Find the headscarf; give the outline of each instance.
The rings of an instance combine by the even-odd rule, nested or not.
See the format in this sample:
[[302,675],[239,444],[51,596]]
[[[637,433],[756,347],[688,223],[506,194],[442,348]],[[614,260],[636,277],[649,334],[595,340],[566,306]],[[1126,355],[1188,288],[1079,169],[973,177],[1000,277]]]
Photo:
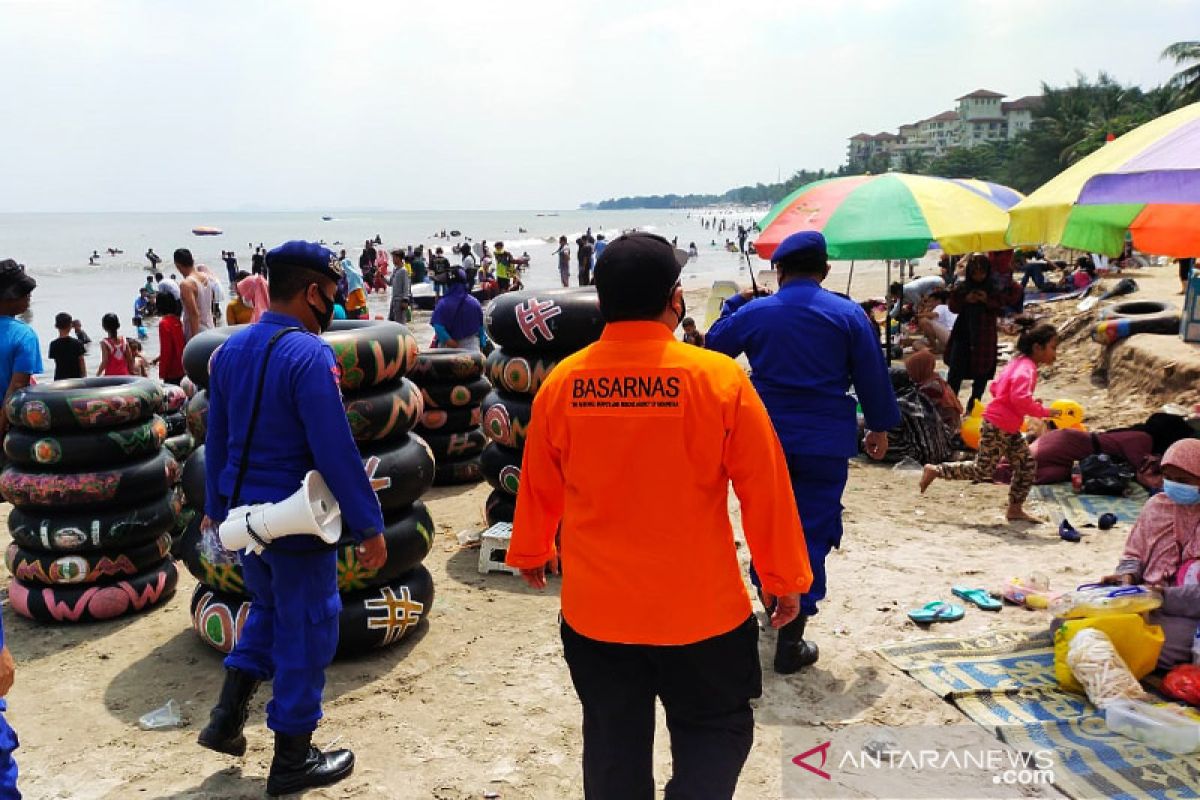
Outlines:
[[[956,394],[936,371],[937,358],[930,350],[922,350],[914,353],[904,362],[908,375],[921,392],[940,408],[951,411],[960,418],[964,410]],[[953,423],[953,415],[946,420]]]
[[[1180,506],[1161,493],[1150,498],[1139,515],[1126,543],[1124,558],[1138,561],[1144,583],[1174,585],[1176,573],[1184,562],[1200,558],[1200,505]],[[1200,478],[1200,440],[1188,439],[1177,442],[1168,449],[1162,460],[1162,466],[1173,466]]]
[[438,301],[431,318],[431,325],[442,325],[452,339],[464,338],[478,333],[483,323],[483,310],[479,302],[467,292],[465,274],[460,267],[450,271],[450,279],[444,296]]
[[252,311],[251,322],[258,322],[263,314],[269,307],[269,295],[267,282],[260,274],[253,274],[241,280],[236,286],[237,291],[243,302],[251,307]]

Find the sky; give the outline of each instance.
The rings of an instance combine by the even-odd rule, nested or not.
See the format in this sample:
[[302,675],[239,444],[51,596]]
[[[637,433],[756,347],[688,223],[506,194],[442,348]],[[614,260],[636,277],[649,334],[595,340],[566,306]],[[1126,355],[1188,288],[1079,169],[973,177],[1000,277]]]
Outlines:
[[613,196],[722,191],[742,184],[774,181],[801,168],[835,168],[845,160],[847,137],[861,131],[876,133],[950,109],[959,96],[981,87],[1017,97],[1105,70],[1123,83],[1156,87],[1176,69],[1158,56],[1171,41],[1197,38],[1200,2],[1189,0],[768,0],[740,3],[699,0],[454,0],[443,2],[352,0],[0,0],[0,212],[376,209],[564,209]]

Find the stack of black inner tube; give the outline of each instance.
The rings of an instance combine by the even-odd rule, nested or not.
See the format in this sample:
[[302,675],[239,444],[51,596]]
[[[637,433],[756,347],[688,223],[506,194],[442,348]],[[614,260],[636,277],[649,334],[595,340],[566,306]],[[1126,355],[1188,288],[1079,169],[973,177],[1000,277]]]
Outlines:
[[3,446],[10,465],[0,474],[0,495],[14,506],[7,521],[12,540],[5,557],[12,579],[9,589],[10,604],[18,614],[43,622],[85,622],[111,619],[152,608],[173,596],[178,575],[169,553],[179,507],[177,462],[163,446],[168,426],[157,413],[164,406],[161,387],[150,379],[127,376],[76,379],[31,386],[14,393],[4,409],[11,426]]
[[424,410],[416,430],[430,446],[436,461],[434,486],[481,482],[480,455],[487,441],[481,428],[481,403],[491,387],[484,373],[484,357],[482,353],[463,349],[441,348],[421,352],[410,376],[420,387],[424,403]]
[[[411,433],[423,411],[421,393],[406,376],[416,361],[418,345],[406,327],[395,322],[339,321],[323,337],[331,346],[339,366],[344,406],[367,473],[381,484],[377,491],[384,518],[388,557],[382,568],[370,571],[360,563],[354,539],[346,531],[338,545],[338,584],[342,599],[338,655],[343,656],[397,643],[408,635],[430,610],[434,597],[433,577],[421,563],[431,549],[435,525],[420,498],[433,482],[434,458],[423,438]],[[199,448],[184,467],[183,484],[188,507],[194,511],[181,551],[181,557],[199,582],[191,601],[193,627],[202,640],[226,654],[232,649],[250,608],[239,561],[206,538],[200,529],[204,496],[204,448]],[[208,410],[196,407],[198,392],[189,405],[189,427],[196,429]],[[199,386],[207,386],[207,374],[190,376]],[[192,360],[207,365],[207,358]]]
[[534,397],[551,370],[564,358],[597,340],[604,328],[595,288],[509,292],[496,297],[485,309],[485,326],[489,336],[499,347],[487,358],[486,373],[494,388],[485,398],[482,405],[484,433],[490,441],[481,454],[480,462],[484,477],[494,489],[484,503],[487,525],[512,521],[519,484],[523,449]]
[[198,444],[188,431],[186,417],[186,407],[189,399],[184,389],[176,385],[165,383],[161,385],[163,393],[163,401],[160,413],[167,427],[167,438],[163,446],[182,464]]

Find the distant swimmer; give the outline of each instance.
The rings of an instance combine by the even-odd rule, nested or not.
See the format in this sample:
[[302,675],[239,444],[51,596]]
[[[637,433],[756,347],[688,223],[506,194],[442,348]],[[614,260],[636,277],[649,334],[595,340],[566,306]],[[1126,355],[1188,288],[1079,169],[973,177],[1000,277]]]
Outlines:
[[149,269],[152,271],[157,271],[158,265],[162,261],[161,257],[156,254],[152,248],[148,248],[145,255],[150,265]]
[[89,265],[95,265],[100,257],[98,251],[94,250],[92,254],[89,257]]

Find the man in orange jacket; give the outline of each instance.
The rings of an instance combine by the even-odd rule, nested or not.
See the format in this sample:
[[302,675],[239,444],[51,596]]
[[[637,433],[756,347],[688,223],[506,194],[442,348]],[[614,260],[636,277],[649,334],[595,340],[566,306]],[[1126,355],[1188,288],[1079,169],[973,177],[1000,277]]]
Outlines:
[[754,737],[751,699],[762,694],[757,625],[741,575],[727,508],[730,480],[740,501],[743,528],[766,594],[777,600],[770,624],[777,628],[791,621],[812,579],[785,458],[761,400],[742,369],[729,357],[683,344],[672,333],[686,313],[679,275],[687,256],[654,234],[629,234],[611,242],[597,263],[595,279],[601,310],[608,324],[599,342],[559,363],[536,395],[524,451],[521,486],[507,559],[533,588],[545,588],[547,564],[556,564],[555,534],[560,532],[563,571],[561,632],[565,657],[583,709],[585,795],[591,800],[653,798],[652,756],[656,697],[662,699],[671,736],[674,771],[666,797],[731,797]]

